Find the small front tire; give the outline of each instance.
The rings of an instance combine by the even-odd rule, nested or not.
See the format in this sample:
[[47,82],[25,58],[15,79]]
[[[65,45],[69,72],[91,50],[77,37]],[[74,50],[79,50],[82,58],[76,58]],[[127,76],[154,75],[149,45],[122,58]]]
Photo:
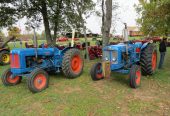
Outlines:
[[19,84],[21,82],[22,78],[21,76],[17,76],[12,78],[12,73],[10,68],[8,68],[2,75],[1,79],[3,84],[6,86],[13,86]]
[[131,88],[135,88],[135,89],[139,87],[141,82],[141,69],[139,65],[133,65],[130,70],[130,75],[129,73],[130,81],[130,86]]
[[97,63],[93,65],[90,72],[92,80],[96,81],[100,80],[104,78],[102,71],[102,64],[101,63]]

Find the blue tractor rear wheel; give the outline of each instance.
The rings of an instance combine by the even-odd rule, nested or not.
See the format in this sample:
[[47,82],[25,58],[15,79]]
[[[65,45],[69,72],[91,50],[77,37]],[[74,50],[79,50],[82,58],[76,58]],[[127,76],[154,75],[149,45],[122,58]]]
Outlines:
[[129,76],[130,78],[130,87],[133,88],[138,88],[140,86],[141,80],[141,69],[139,65],[132,65],[132,67],[131,67]]
[[72,48],[74,49],[70,49],[67,51],[66,52],[63,57],[62,66],[62,70],[64,74],[67,78],[72,79],[77,77],[81,75],[83,71],[84,64],[83,59],[81,55],[81,53],[78,49]]
[[157,66],[157,49],[155,45],[156,44],[150,44],[142,51],[141,56],[140,63],[142,71],[142,73],[144,76],[149,75],[153,75],[155,73]]
[[91,69],[91,72],[90,72],[92,80],[96,81],[100,80],[104,78],[102,71],[102,64],[101,63],[97,63],[93,65]]

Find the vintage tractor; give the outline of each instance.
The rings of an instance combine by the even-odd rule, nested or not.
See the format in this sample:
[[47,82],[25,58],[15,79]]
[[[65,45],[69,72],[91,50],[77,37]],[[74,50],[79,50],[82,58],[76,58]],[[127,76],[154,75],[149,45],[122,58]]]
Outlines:
[[150,75],[154,74],[157,67],[157,50],[155,44],[148,42],[144,43],[140,42],[136,42],[126,41],[127,42],[120,43],[116,45],[110,45],[103,48],[102,64],[101,62],[100,62],[93,65],[91,69],[91,78],[96,81],[96,80],[100,80],[104,78],[109,78],[110,76],[111,71],[125,74],[129,74],[130,85],[132,88],[136,88],[139,87],[141,79],[141,74],[146,75]]
[[10,56],[10,68],[5,71],[2,75],[2,81],[5,86],[11,86],[16,85],[20,83],[23,77],[27,77],[27,84],[30,91],[34,93],[39,92],[47,88],[49,83],[49,79],[48,72],[63,72],[66,77],[70,79],[80,76],[83,70],[83,59],[81,55],[79,50],[74,48],[69,47],[62,50],[59,50],[57,47],[49,46],[46,49],[43,45],[42,48],[37,48],[37,44],[35,41],[34,48],[14,49],[11,51]]
[[10,50],[8,46],[7,45],[9,42],[15,39],[15,37],[11,37],[4,42],[0,42],[0,65],[5,65],[9,64],[10,60],[10,55],[9,57],[10,51]]
[[[140,42],[133,43],[129,42],[130,43],[119,43],[121,44],[107,46],[103,48],[103,62],[101,63],[96,63],[91,69],[91,76],[93,80],[99,80],[104,78],[108,78],[110,76],[110,72],[112,71],[127,74],[129,74],[130,81],[130,85],[132,88],[136,88],[140,85],[141,75],[141,74],[146,75],[150,75],[154,74],[155,71],[157,66],[157,50],[155,45],[151,43],[147,43],[143,44]],[[128,46],[128,48],[125,47]]]

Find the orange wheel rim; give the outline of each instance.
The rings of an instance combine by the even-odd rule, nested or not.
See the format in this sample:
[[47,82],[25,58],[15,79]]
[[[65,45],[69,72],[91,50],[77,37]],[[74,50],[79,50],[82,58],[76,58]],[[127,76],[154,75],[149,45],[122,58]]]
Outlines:
[[36,89],[40,89],[39,90],[44,88],[46,84],[47,80],[45,75],[41,74],[38,74],[34,79],[34,85]]
[[136,73],[136,84],[139,85],[140,84],[141,76],[141,71],[139,69]]
[[18,76],[17,76],[13,78],[12,77],[12,73],[10,72],[8,72],[7,77],[7,82],[11,83],[12,84],[17,83],[17,81],[18,81],[20,77]]
[[82,61],[79,55],[75,55],[75,57],[74,55],[71,61],[71,67],[73,71],[73,72],[78,73],[81,71],[82,65]]
[[99,80],[100,79],[103,77],[102,72],[101,65],[98,65],[97,67],[96,74],[97,72],[96,76]]
[[157,61],[157,55],[155,51],[152,56],[152,70],[154,71],[156,69]]

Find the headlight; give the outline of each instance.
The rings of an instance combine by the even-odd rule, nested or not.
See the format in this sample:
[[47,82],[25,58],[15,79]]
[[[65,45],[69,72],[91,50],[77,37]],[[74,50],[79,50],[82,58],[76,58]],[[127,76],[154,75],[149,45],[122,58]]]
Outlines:
[[104,51],[103,54],[103,60],[106,61],[110,61],[110,51]]
[[105,60],[108,61],[109,60],[108,57],[105,57]]
[[113,62],[116,62],[117,59],[114,57],[112,59]]

